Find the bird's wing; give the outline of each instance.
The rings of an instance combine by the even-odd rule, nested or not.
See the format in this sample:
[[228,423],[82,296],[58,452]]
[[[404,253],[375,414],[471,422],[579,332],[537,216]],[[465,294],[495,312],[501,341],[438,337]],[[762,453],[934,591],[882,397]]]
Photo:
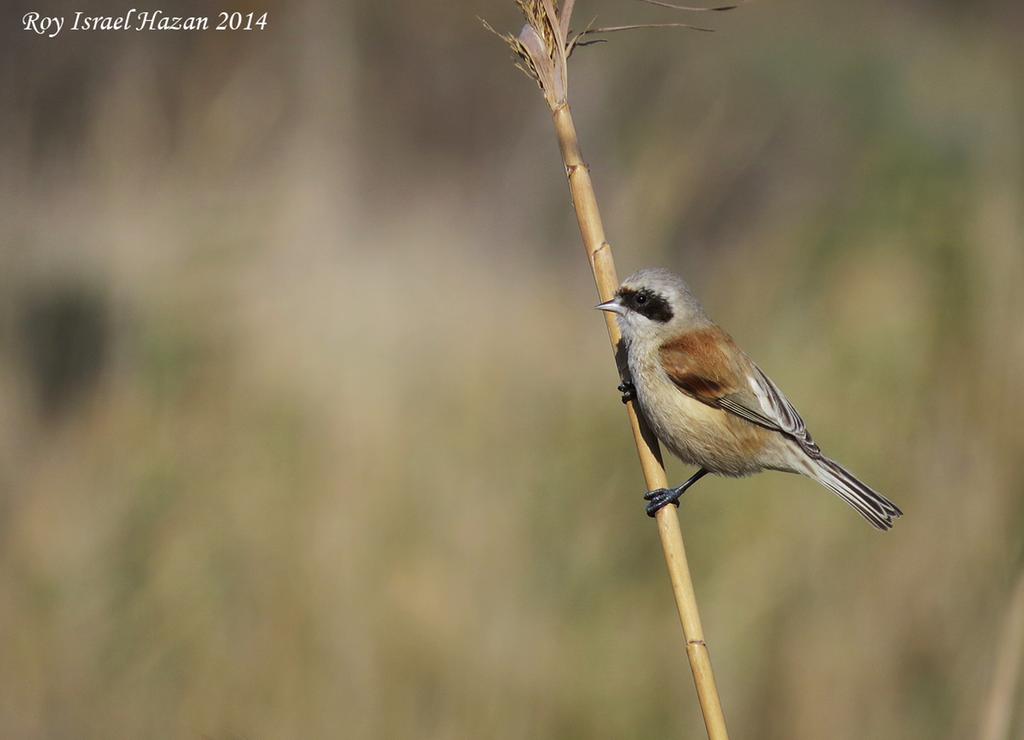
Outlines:
[[737,347],[732,338],[717,326],[687,333],[663,344],[660,349],[660,358],[664,369],[670,380],[684,393],[698,401],[723,410],[756,425],[780,432],[793,439],[811,456],[820,457],[820,451],[808,432],[800,415],[777,386]]

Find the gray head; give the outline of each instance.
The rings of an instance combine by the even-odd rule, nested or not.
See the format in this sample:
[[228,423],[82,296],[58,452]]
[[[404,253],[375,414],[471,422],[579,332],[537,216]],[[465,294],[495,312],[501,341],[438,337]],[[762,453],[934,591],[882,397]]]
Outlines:
[[601,304],[597,308],[617,314],[619,325],[627,341],[638,339],[666,339],[711,323],[697,299],[680,277],[662,268],[644,268],[627,277],[622,283],[613,299]]

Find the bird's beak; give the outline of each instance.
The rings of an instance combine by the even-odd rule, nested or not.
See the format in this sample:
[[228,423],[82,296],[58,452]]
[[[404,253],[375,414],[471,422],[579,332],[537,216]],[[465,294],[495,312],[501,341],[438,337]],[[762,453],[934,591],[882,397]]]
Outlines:
[[615,313],[621,315],[625,313],[625,308],[619,301],[618,296],[608,301],[599,304],[595,306],[595,309]]

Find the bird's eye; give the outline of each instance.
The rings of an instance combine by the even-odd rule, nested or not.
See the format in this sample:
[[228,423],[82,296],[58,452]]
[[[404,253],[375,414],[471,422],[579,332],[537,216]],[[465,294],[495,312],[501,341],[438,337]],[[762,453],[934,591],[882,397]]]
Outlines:
[[643,305],[647,302],[648,298],[645,294],[640,294],[636,296],[635,301],[637,305]]

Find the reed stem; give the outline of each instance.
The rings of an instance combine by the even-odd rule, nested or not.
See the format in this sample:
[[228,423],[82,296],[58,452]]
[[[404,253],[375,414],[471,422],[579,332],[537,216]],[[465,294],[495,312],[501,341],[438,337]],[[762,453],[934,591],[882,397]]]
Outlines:
[[1019,681],[1022,667],[1021,662],[1024,657],[1024,571],[1018,576],[998,646],[993,680],[983,716],[982,730],[978,737],[982,740],[1010,740],[1013,717],[1019,708],[1015,702],[1019,689]]
[[[567,100],[568,86],[567,60],[587,30],[573,35],[569,28],[574,2],[566,0],[559,12],[557,0],[515,0],[527,22],[518,35],[498,34],[512,48],[519,60],[517,66],[538,84],[552,112],[555,130],[581,234],[601,301],[611,299],[619,285],[610,245],[607,240],[588,168],[582,156],[578,138]],[[726,724],[701,623],[678,518],[673,507],[664,507],[657,512],[656,521],[684,635],[687,653],[709,740],[728,740]],[[667,487],[667,480],[657,439],[633,403],[628,403],[627,412],[648,491]],[[605,313],[606,325],[621,376],[624,370],[620,348],[621,335],[615,317]]]
[[[686,643],[686,649],[709,740],[727,740],[728,736],[723,712],[704,635],[677,514],[673,507],[662,507],[656,515],[659,534]],[[612,298],[619,284],[610,245],[607,241],[589,171],[583,159],[569,105],[566,101],[553,110],[554,125],[584,246],[589,259],[600,299],[604,301]],[[667,487],[667,480],[658,442],[633,403],[627,403],[626,407],[645,481],[648,490]],[[618,358],[621,335],[614,315],[605,314],[606,325],[613,350]]]

